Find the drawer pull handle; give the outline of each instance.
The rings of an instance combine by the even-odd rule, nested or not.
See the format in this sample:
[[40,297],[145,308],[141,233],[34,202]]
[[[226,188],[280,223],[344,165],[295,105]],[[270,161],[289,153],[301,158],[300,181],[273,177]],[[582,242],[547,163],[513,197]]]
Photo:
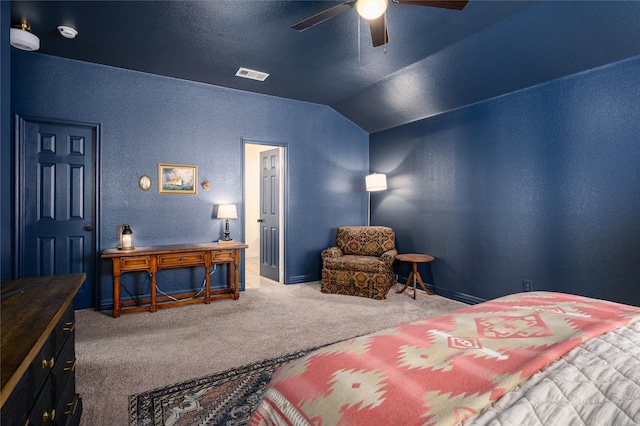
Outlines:
[[47,361],[45,358],[42,362],[42,367],[43,369],[49,367],[50,369],[53,368],[55,362],[53,356],[51,359]]
[[72,402],[67,404],[67,409],[64,413],[65,415],[69,415],[73,416],[75,413],[77,406],[78,400],[77,398]]
[[77,358],[72,359],[74,360],[68,360],[66,363],[68,366],[63,369],[65,371],[70,371],[70,372],[74,371],[77,360]]
[[185,257],[181,257],[177,260],[182,261],[186,260],[186,258]]
[[55,409],[53,409],[52,408],[51,413],[45,412],[43,414],[43,422],[52,422],[55,418]]
[[72,332],[74,332],[73,331],[75,327],[75,322],[68,322],[65,324],[65,328],[64,326],[63,331]]

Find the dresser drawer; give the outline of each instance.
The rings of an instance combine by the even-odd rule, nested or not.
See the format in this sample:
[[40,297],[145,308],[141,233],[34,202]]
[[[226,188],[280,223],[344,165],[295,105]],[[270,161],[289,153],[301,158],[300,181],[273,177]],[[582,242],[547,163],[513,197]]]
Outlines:
[[78,409],[79,398],[77,396],[75,388],[75,364],[76,360],[72,341],[65,348],[60,358],[60,368],[54,372],[53,379],[53,383],[57,400],[56,415],[56,424],[61,425],[65,425],[69,423],[69,417],[74,417]]
[[158,269],[165,268],[185,267],[192,266],[197,266],[204,265],[205,252],[189,252],[191,253],[176,254],[172,254],[158,255]]
[[51,377],[49,376],[41,390],[37,398],[29,415],[29,425],[53,425],[57,414],[55,408]]
[[54,331],[55,341],[55,354],[59,354],[66,342],[74,335],[75,329],[75,319],[74,310],[71,304],[66,310],[59,322],[56,326]]
[[76,363],[74,339],[69,339],[63,349],[56,358],[56,363],[52,371],[54,392],[58,396],[66,386],[70,386],[75,391],[75,371]]
[[57,362],[57,358],[55,352],[55,348],[53,335],[50,335],[41,349],[35,357],[34,360],[29,367],[29,374],[33,389],[40,389],[46,381]]
[[217,251],[213,251],[212,254],[212,263],[225,263],[230,261],[234,261],[234,250],[221,250]]
[[79,424],[81,412],[82,412],[82,401],[78,394],[71,393],[70,387],[61,398],[59,402],[58,407],[56,410],[56,420],[56,424],[60,426],[74,426]]
[[121,258],[120,263],[120,269],[122,272],[129,271],[141,271],[149,269],[150,265],[150,256],[132,256],[130,257],[125,257]]

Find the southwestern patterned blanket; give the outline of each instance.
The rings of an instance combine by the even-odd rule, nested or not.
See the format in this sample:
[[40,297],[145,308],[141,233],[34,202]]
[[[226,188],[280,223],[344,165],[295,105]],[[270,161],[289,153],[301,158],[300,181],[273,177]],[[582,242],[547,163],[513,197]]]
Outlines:
[[367,335],[330,345],[285,365],[277,371],[249,423],[254,426],[278,424],[303,425],[335,425],[419,424],[438,425],[457,424],[479,413],[526,380],[587,340],[640,320],[640,308],[572,295],[548,292],[531,292],[507,296],[456,311],[450,314],[404,324]]

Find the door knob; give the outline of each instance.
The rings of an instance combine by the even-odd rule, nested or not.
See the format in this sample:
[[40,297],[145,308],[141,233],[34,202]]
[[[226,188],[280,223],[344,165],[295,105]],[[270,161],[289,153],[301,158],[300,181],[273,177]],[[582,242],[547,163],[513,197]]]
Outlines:
[[91,225],[87,225],[82,228],[86,231],[91,231],[93,230],[93,226]]
[[260,223],[264,222],[264,220],[262,219],[257,219],[257,222]]

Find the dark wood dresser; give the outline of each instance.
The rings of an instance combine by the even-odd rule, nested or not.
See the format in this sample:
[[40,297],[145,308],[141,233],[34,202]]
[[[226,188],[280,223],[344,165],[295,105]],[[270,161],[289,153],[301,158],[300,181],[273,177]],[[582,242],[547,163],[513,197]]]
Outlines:
[[82,402],[75,390],[75,323],[73,299],[85,279],[85,273],[69,274],[2,281],[2,292],[17,291],[14,295],[4,298],[1,303],[1,381],[0,398],[1,406],[0,419],[1,425],[79,425],[82,408]]

